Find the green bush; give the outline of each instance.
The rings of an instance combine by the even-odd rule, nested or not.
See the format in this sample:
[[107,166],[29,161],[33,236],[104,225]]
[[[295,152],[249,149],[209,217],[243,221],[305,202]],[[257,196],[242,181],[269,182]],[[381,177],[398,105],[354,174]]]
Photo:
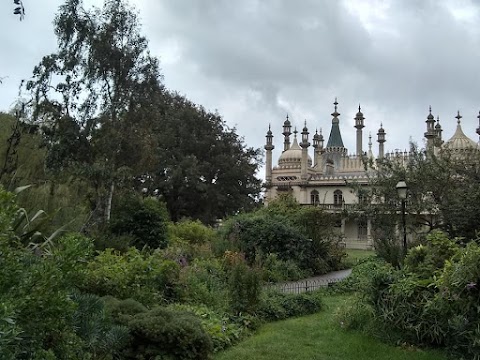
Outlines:
[[183,268],[180,273],[179,284],[181,291],[181,297],[182,301],[191,304],[202,304],[209,307],[220,309],[226,309],[227,305],[227,276],[221,260],[217,259],[212,259],[206,260],[196,259],[189,265]]
[[303,270],[292,260],[280,260],[276,254],[268,254],[265,259],[262,266],[263,274],[263,280],[267,282],[276,282],[301,279],[307,277],[311,274],[307,271]]
[[228,284],[228,291],[227,296],[230,312],[237,315],[243,313],[254,313],[260,300],[261,288],[261,275],[259,271],[250,267],[242,262],[229,264],[227,268]]
[[167,358],[183,360],[184,359],[194,359],[203,360],[208,358],[214,349],[210,338],[195,315],[187,312],[158,307],[148,311],[139,313],[128,319],[123,318],[123,324],[129,328],[132,339],[128,348],[124,351],[123,356],[127,359],[142,359]]
[[232,248],[237,248],[245,254],[245,258],[250,266],[256,262],[262,263],[268,254],[276,254],[280,260],[287,261],[293,261],[299,266],[305,269],[311,268],[312,260],[312,242],[310,241],[291,225],[289,220],[285,216],[277,215],[255,215],[244,215],[235,217],[226,223],[223,228],[224,236],[232,241]]
[[173,242],[186,242],[190,244],[203,244],[211,242],[217,235],[215,231],[210,227],[205,226],[198,220],[194,221],[188,220],[184,220],[177,223],[173,223],[169,224],[168,229],[169,239]]
[[121,254],[110,249],[100,252],[98,256],[87,265],[87,275],[81,287],[83,291],[101,296],[109,295],[121,299],[132,298],[147,305],[157,304],[166,301],[174,301],[178,296],[177,289],[180,267],[175,261],[165,260],[156,252],[151,254],[131,248],[128,252]]
[[173,309],[188,312],[194,314],[201,322],[202,326],[209,335],[212,340],[213,346],[213,351],[217,352],[233,345],[249,333],[249,328],[245,326],[236,319],[234,320],[226,314],[220,314],[204,306],[179,304],[173,304],[168,307]]
[[259,306],[258,305],[257,313],[260,318],[270,321],[286,319],[286,318],[306,315],[315,313],[321,310],[322,306],[321,296],[319,292],[310,292],[299,294],[287,294],[271,291],[269,292],[265,292],[261,299]]
[[120,199],[118,204],[113,208],[112,217],[110,224],[110,231],[113,235],[120,236],[129,235],[132,239],[132,243],[136,248],[141,249],[146,246],[152,249],[160,248],[164,248],[168,245],[167,230],[168,214],[165,204],[155,198],[141,198],[134,196],[125,196]]

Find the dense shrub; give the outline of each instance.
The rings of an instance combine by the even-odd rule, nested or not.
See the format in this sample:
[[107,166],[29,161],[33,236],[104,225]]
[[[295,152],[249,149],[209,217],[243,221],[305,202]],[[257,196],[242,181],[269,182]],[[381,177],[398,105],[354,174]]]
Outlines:
[[234,314],[249,313],[254,313],[259,302],[261,291],[261,274],[259,270],[249,267],[245,262],[243,258],[240,254],[227,252],[225,255],[225,267],[227,274],[227,280],[228,284],[227,293],[228,307],[230,312]]
[[194,260],[190,265],[186,266],[181,270],[179,280],[181,301],[192,304],[200,304],[219,309],[226,309],[227,305],[227,277],[221,259],[213,259],[203,260]]
[[177,223],[172,223],[168,225],[168,232],[169,238],[171,242],[186,242],[190,244],[204,244],[210,242],[217,236],[215,231],[210,227],[204,225],[199,221],[184,220]]
[[277,282],[291,280],[296,280],[301,279],[307,277],[311,274],[309,271],[303,270],[292,260],[280,260],[276,254],[268,254],[265,259],[262,266],[263,280],[267,282]]
[[165,358],[177,359],[181,360],[186,359],[195,359],[202,360],[207,359],[213,350],[212,342],[209,336],[203,328],[196,316],[188,312],[178,311],[171,309],[158,307],[148,311],[138,313],[129,318],[123,317],[121,320],[123,325],[129,328],[131,336],[131,341],[129,347],[124,351],[123,356],[127,359],[144,359]]
[[14,196],[0,189],[0,340],[2,359],[57,359],[80,358],[88,356],[84,342],[75,331],[74,318],[76,305],[71,296],[76,286],[82,279],[85,273],[84,266],[92,253],[92,242],[84,237],[71,235],[36,245],[32,248],[23,246],[13,230],[13,226],[17,213]]
[[259,317],[268,321],[286,319],[286,318],[300,316],[314,313],[320,311],[322,307],[321,297],[318,292],[309,292],[301,294],[287,294],[271,291],[269,292],[265,292],[261,298],[257,311]]
[[165,260],[156,252],[151,254],[131,248],[127,253],[121,254],[110,249],[103,251],[92,261],[87,266],[87,275],[82,285],[83,291],[101,296],[111,295],[120,299],[132,298],[147,305],[156,304],[166,301],[171,301],[177,298],[177,286],[180,267],[175,261]]
[[192,313],[199,319],[203,327],[212,340],[213,346],[213,351],[217,352],[226,348],[236,343],[245,335],[249,333],[249,328],[244,326],[240,322],[224,313],[223,314],[216,312],[205,306],[173,304],[168,307],[173,309]]
[[224,225],[225,236],[233,243],[232,246],[237,248],[244,253],[247,261],[250,265],[256,262],[262,262],[268,254],[276,254],[280,260],[286,261],[289,260],[293,261],[303,268],[309,268],[312,261],[312,242],[309,240],[290,224],[288,218],[280,215],[274,215],[261,214],[257,215],[244,215],[233,218]]
[[131,237],[131,244],[139,249],[141,249],[146,246],[153,249],[166,247],[168,243],[167,234],[168,213],[165,204],[155,198],[142,198],[135,196],[125,196],[120,199],[118,204],[113,208],[112,217],[110,224],[110,230],[112,234],[118,236],[127,235]]

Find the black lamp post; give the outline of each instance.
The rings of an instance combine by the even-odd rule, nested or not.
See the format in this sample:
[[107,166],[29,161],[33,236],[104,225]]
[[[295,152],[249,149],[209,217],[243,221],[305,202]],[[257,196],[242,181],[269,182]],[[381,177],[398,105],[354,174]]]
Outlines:
[[405,181],[401,181],[397,183],[396,188],[398,195],[401,200],[402,206],[402,214],[403,236],[403,245],[404,255],[406,255],[407,251],[407,244],[406,223],[406,204],[407,192],[408,188],[406,183]]

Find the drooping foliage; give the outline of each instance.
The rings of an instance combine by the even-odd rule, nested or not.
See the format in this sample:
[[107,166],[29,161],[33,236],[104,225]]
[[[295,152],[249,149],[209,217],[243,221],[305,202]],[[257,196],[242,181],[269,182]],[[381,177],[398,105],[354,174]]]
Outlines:
[[91,201],[92,223],[101,224],[109,220],[113,195],[116,188],[144,163],[143,149],[152,148],[152,137],[148,127],[151,114],[155,111],[159,93],[163,92],[158,67],[158,61],[149,54],[147,41],[139,32],[139,21],[133,10],[123,1],[107,1],[102,9],[85,10],[82,1],[70,0],[61,6],[54,22],[58,43],[58,52],[45,56],[34,70],[32,79],[28,82],[26,88],[31,91],[34,100],[32,110],[33,121],[41,126],[47,147],[46,167],[52,171],[59,173],[69,173],[88,182],[93,190]]

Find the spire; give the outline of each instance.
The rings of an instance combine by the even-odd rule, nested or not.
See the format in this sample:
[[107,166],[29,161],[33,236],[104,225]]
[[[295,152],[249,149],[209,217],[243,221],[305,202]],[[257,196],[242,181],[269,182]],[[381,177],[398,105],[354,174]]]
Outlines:
[[282,133],[284,136],[284,151],[288,150],[290,147],[290,143],[291,127],[291,123],[290,123],[288,114],[287,112],[286,119],[283,125],[283,133]]
[[306,124],[306,120],[305,120],[303,129],[301,134],[302,136],[302,140],[300,144],[300,145],[302,148],[306,148],[311,145],[310,144],[308,141],[308,137],[309,133]]
[[459,109],[457,112],[457,116],[455,117],[457,120],[457,124],[460,125],[462,116],[460,114]]
[[353,126],[357,129],[356,136],[356,155],[358,156],[362,156],[363,154],[363,144],[362,146],[363,139],[362,130],[364,127],[364,117],[362,112],[361,111],[361,107],[359,103],[358,112],[355,118],[354,117],[355,122],[355,126]]
[[334,107],[334,111],[331,115],[333,116],[332,122],[332,126],[330,134],[327,145],[327,148],[332,147],[339,147],[344,148],[344,146],[339,126],[339,121],[338,117],[340,114],[337,110],[337,104],[338,106],[337,98],[335,98]]

